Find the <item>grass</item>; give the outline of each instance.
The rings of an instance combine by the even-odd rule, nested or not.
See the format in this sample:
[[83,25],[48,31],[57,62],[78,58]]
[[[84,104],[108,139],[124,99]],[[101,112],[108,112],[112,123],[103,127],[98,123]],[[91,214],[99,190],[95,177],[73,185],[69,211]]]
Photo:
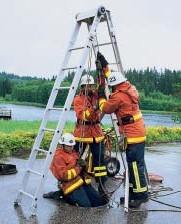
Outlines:
[[[0,120],[0,159],[10,156],[17,156],[28,155],[31,150],[39,129],[41,122],[39,121],[14,121],[10,120],[8,121]],[[164,143],[168,142],[181,141],[181,127],[175,127],[171,128],[163,127],[153,127],[151,128],[147,128],[147,138],[146,145],[151,145],[155,143]],[[53,136],[53,133],[45,133],[43,140],[40,146],[40,148],[46,149],[47,151],[49,147]],[[67,122],[64,128],[63,132],[73,132],[76,123],[71,122]],[[56,122],[49,122],[47,127],[50,128],[55,129],[57,124]],[[108,128],[109,126],[104,127]]]
[[[41,122],[42,121],[24,121],[6,120],[0,120],[0,132],[5,133],[12,133],[18,131],[22,131],[26,132],[33,131],[38,132]],[[73,129],[75,125],[73,122],[67,122],[65,126],[65,131],[69,131],[73,130]],[[57,124],[57,122],[55,122],[51,121],[53,122],[48,122],[47,128],[55,129]]]

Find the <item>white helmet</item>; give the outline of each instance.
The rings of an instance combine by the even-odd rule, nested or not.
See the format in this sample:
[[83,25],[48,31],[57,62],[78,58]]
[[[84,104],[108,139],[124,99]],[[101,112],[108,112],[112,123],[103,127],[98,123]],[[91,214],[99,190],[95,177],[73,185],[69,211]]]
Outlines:
[[68,133],[66,133],[62,135],[59,141],[59,144],[71,146],[75,145],[75,138],[72,134]]
[[94,82],[94,78],[91,76],[87,74],[83,76],[82,77],[80,82],[80,86],[90,84],[90,85],[94,85],[95,83]]
[[125,82],[127,80],[123,75],[121,72],[111,72],[110,76],[108,76],[108,86],[112,86]]

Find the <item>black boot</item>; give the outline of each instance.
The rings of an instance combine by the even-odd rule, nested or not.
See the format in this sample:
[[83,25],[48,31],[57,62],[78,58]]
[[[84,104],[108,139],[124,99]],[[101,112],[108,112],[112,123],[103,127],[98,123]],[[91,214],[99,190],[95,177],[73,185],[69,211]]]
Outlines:
[[149,201],[149,200],[148,196],[147,198],[141,199],[137,200],[139,199],[131,200],[131,202],[129,202],[129,207],[131,208],[135,208],[139,207],[142,203],[145,203]]
[[102,202],[104,205],[109,203],[109,197],[106,191],[104,184],[102,184],[100,183],[98,187],[98,191],[101,197],[102,201]]
[[63,198],[63,194],[62,190],[58,190],[58,191],[51,192],[44,194],[43,195],[44,198],[50,198],[56,200],[61,200]]

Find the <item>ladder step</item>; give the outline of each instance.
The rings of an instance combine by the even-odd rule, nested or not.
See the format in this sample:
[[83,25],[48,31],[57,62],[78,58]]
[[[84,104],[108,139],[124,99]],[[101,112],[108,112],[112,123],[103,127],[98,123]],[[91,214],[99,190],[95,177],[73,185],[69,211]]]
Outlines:
[[44,131],[53,132],[57,131],[54,129],[43,128]]
[[51,107],[53,108],[48,108],[48,110],[55,110],[62,111],[63,109],[64,108],[59,108]]
[[36,197],[31,194],[22,190],[19,191],[19,192],[33,199]]
[[70,86],[65,86],[67,87],[60,87],[60,89],[70,89]]
[[72,87],[68,86],[66,87],[57,87],[53,90],[68,90]]
[[108,45],[112,44],[112,42],[108,42],[104,43],[95,45],[95,47],[98,47]]
[[77,65],[76,67],[69,67],[61,69],[64,70],[62,71],[69,70],[73,69],[73,70],[77,69]]
[[86,47],[83,46],[81,47],[70,48],[69,51],[71,51],[83,49]]
[[37,149],[37,151],[42,152],[46,154],[48,154],[48,151],[43,149],[39,149],[41,148]]
[[28,167],[27,172],[30,172],[39,176],[43,176],[42,173],[36,171],[29,168]]

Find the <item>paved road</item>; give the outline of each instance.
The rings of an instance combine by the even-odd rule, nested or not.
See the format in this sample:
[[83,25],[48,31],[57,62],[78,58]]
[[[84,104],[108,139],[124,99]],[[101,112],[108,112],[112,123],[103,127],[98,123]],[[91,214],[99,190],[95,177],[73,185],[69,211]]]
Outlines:
[[[116,191],[112,198],[115,200],[110,203],[112,208],[108,207],[94,208],[81,208],[68,205],[61,201],[55,201],[48,199],[40,198],[38,205],[38,212],[36,217],[32,218],[28,217],[31,200],[26,198],[22,201],[22,205],[15,209],[14,210],[13,202],[18,190],[20,188],[23,175],[27,164],[27,160],[11,158],[5,163],[12,163],[17,165],[18,173],[14,175],[0,176],[0,224],[21,224],[32,223],[47,224],[52,223],[56,224],[60,223],[65,224],[81,224],[79,223],[88,224],[116,224],[114,223],[129,224],[144,224],[168,224],[172,223],[176,224],[180,224],[181,210],[158,203],[150,200],[149,202],[141,206],[139,211],[130,212],[129,214],[125,214],[123,207],[119,203],[119,198],[123,193],[123,185]],[[163,186],[173,188],[174,192],[181,190],[181,168],[180,164],[181,158],[181,144],[168,144],[155,147],[148,148],[146,154],[146,160],[148,171],[157,173],[164,176]],[[170,195],[158,198],[160,201],[177,206],[181,206],[181,193],[178,192]],[[56,182],[52,175],[49,172],[44,189],[44,193],[49,191],[56,190]],[[32,177],[29,186],[29,190],[33,191],[37,182],[36,178]],[[115,180],[109,180],[110,186],[118,186],[120,182],[120,179]],[[43,164],[43,159],[37,161],[36,167],[41,167]],[[171,193],[172,191],[163,191],[159,194]],[[171,211],[155,211],[157,210],[173,210]],[[158,188],[158,184],[152,187]]]

